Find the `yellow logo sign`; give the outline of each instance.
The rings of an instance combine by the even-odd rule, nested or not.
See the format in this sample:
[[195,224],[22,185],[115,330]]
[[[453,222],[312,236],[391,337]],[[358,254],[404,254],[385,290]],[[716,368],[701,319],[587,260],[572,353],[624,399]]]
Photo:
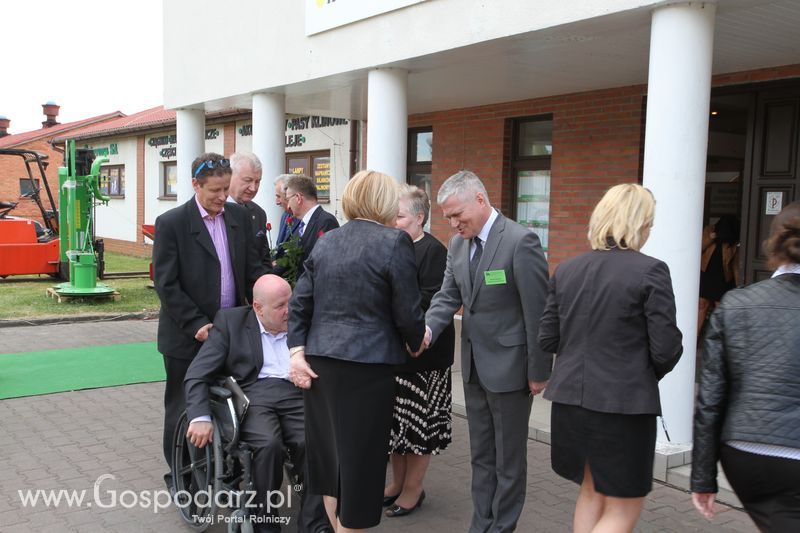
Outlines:
[[321,9],[325,2],[325,0],[316,0],[317,7]]

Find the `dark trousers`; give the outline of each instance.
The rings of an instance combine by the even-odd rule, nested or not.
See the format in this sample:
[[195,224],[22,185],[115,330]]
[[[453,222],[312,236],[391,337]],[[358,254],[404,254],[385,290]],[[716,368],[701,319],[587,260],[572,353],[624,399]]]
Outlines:
[[[268,505],[276,506],[283,498],[285,511],[288,504],[287,491],[294,498],[298,497],[291,485],[282,489],[284,458],[284,449],[288,450],[294,466],[305,470],[306,460],[306,449],[304,419],[304,405],[302,391],[286,380],[274,378],[267,378],[250,385],[245,391],[252,402],[242,424],[241,439],[253,448],[253,477],[257,503],[263,503],[264,515],[273,514],[289,514],[276,509],[267,514]],[[305,489],[300,497],[300,511],[298,517],[297,531],[313,533],[330,527],[321,496],[309,494]],[[255,523],[255,531],[279,531],[281,527],[265,523]],[[276,496],[279,490],[283,496]]]
[[[166,374],[166,380],[164,398],[165,415],[164,420],[163,445],[163,452],[167,463],[171,469],[173,458],[173,441],[175,429],[179,418],[186,407],[183,381],[191,360],[164,356],[164,363]],[[165,476],[165,480],[169,482],[172,476]]]
[[773,533],[795,533],[800,531],[800,460],[789,459],[759,455],[738,450],[729,446],[722,446],[721,451],[721,463],[728,480],[750,516],[761,531]]
[[465,400],[469,431],[472,474],[472,497],[474,509],[469,533],[500,532],[514,531],[525,501],[527,466],[527,442],[529,418],[532,404],[528,389],[504,393],[494,393],[485,389],[478,379],[478,375],[473,365],[471,381],[464,384]]

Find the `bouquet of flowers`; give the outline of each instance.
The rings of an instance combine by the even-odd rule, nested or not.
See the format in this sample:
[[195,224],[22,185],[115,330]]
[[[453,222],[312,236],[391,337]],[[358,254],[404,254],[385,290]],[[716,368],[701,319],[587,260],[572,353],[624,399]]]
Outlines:
[[303,259],[304,251],[300,241],[301,237],[296,233],[292,233],[290,237],[277,247],[283,252],[276,255],[280,256],[274,261],[282,270],[281,276],[289,282],[292,288],[295,286],[298,276],[301,263]]

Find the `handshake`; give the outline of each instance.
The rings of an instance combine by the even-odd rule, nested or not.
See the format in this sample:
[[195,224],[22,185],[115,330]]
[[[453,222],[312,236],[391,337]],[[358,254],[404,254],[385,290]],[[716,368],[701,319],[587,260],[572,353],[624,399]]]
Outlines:
[[417,358],[424,351],[430,346],[431,342],[432,333],[429,327],[425,326],[425,332],[424,337],[420,346],[417,351],[413,351],[407,344],[406,348],[412,358]]

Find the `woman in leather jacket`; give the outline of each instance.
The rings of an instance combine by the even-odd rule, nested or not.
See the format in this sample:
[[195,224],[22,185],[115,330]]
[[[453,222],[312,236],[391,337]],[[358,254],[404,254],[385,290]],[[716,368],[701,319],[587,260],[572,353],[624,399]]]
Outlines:
[[777,269],[771,278],[741,289],[729,291],[711,317],[705,340],[699,391],[695,414],[691,485],[693,504],[708,519],[714,516],[714,499],[717,492],[717,461],[720,460],[728,480],[750,516],[762,532],[800,532],[800,201],[787,206],[774,218],[765,249],[771,266]]

